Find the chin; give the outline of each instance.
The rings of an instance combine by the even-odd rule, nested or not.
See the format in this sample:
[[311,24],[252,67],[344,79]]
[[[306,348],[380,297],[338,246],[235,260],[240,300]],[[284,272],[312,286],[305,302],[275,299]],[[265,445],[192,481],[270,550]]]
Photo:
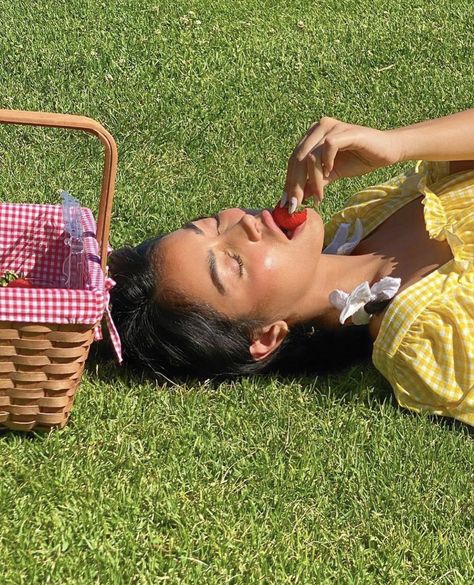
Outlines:
[[311,229],[308,230],[308,236],[317,239],[317,245],[322,251],[324,240],[324,224],[322,218],[313,208],[308,208],[307,223],[308,223],[307,227]]
[[308,215],[308,219],[311,218],[315,221],[319,221],[319,223],[323,223],[321,216],[317,213],[318,212],[311,207],[308,207],[307,210]]
[[311,227],[311,229],[316,229],[320,228],[320,229],[324,230],[324,224],[322,218],[314,209],[310,208],[306,208],[307,210],[307,217],[308,227]]

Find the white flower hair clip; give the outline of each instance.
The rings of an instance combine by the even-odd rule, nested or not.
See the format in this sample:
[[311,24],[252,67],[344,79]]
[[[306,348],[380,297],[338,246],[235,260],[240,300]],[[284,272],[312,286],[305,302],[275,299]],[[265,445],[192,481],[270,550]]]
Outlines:
[[339,320],[343,325],[350,316],[354,325],[361,325],[369,323],[371,315],[365,311],[364,307],[368,302],[375,301],[380,301],[392,299],[397,293],[400,287],[401,282],[401,278],[384,277],[369,288],[369,284],[366,280],[360,284],[350,293],[337,289],[331,292],[329,296],[329,300],[334,307],[341,311]]

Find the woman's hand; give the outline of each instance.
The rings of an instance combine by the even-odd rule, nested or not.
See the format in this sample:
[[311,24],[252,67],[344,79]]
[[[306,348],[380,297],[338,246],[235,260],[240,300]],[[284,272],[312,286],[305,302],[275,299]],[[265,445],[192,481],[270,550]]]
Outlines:
[[322,202],[325,187],[337,179],[363,175],[382,167],[391,165],[400,160],[401,152],[396,135],[390,132],[346,123],[324,116],[320,121],[312,125],[295,149],[289,161],[282,202],[290,201],[289,210],[291,214],[303,200],[313,197],[316,203]]

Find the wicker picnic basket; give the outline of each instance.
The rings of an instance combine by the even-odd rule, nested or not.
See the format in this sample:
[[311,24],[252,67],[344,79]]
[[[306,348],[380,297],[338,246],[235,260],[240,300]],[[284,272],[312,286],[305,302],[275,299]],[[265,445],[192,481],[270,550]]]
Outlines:
[[[105,154],[97,228],[95,233],[88,233],[87,261],[93,282],[85,290],[67,290],[55,281],[49,286],[22,290],[5,288],[0,288],[0,428],[28,431],[61,428],[67,423],[91,343],[97,333],[108,298],[105,285],[109,230],[117,164],[117,149],[113,137],[96,121],[82,116],[0,109],[0,123],[62,128],[85,131],[98,137],[105,148]],[[0,204],[4,208],[0,216],[0,271],[5,269],[2,262],[6,255],[5,248],[17,246],[25,229],[25,219],[43,225],[41,251],[26,248],[22,266],[29,262],[25,276],[46,268],[51,275],[59,274],[58,266],[64,259],[65,242],[64,223],[60,224],[61,205]],[[31,311],[31,303],[37,308],[32,313],[40,316],[42,308],[48,317],[53,313],[57,302],[61,309],[60,318],[42,322],[37,319],[31,320],[23,309],[27,307]],[[82,318],[77,306],[95,307],[94,323]],[[96,227],[89,210],[81,209],[90,223],[85,225]],[[14,317],[5,320],[5,315]]]

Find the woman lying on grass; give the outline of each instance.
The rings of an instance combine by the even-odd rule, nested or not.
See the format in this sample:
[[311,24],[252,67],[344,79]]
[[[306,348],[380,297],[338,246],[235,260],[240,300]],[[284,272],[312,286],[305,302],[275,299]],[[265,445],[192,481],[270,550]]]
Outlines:
[[287,204],[291,214],[306,198],[322,199],[325,186],[339,178],[362,175],[397,162],[420,159],[439,162],[418,162],[413,169],[383,184],[360,191],[324,226],[318,213],[310,208],[304,225],[290,235],[278,228],[268,210],[224,209],[212,217],[198,218],[169,234],[148,240],[135,248],[122,248],[111,256],[111,272],[118,285],[112,291],[112,313],[122,338],[126,359],[169,375],[189,375],[202,378],[272,372],[319,372],[337,369],[372,355],[373,363],[392,384],[399,403],[405,407],[453,417],[474,425],[474,159],[474,110],[385,132],[325,118],[312,126],[297,147],[289,162],[283,204]]

